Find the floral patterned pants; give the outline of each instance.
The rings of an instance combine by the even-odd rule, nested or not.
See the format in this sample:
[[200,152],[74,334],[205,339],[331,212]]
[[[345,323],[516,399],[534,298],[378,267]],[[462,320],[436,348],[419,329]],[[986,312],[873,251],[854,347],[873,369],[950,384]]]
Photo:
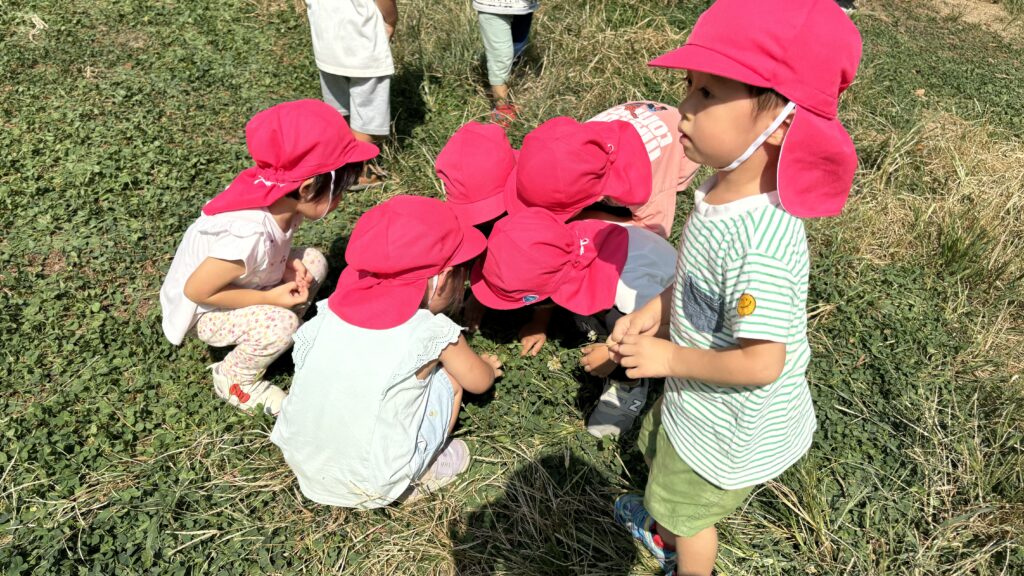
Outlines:
[[204,342],[215,347],[235,346],[220,364],[218,371],[233,381],[242,384],[249,384],[257,381],[268,366],[292,345],[292,336],[300,324],[300,319],[304,314],[326,276],[328,268],[326,259],[321,252],[312,248],[296,248],[291,251],[289,260],[300,259],[314,278],[307,302],[290,309],[269,305],[258,305],[235,309],[216,310],[202,314],[196,325],[197,336]]

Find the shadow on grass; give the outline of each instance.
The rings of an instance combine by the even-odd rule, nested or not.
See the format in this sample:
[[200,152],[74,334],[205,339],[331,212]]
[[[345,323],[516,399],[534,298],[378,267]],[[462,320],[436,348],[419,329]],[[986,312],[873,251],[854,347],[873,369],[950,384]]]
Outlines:
[[637,552],[629,535],[614,523],[612,516],[613,493],[610,482],[592,465],[566,450],[565,454],[552,454],[524,465],[512,473],[504,487],[503,495],[496,500],[453,520],[449,527],[456,573],[461,576],[486,576],[502,574],[549,576],[574,574],[633,575]]
[[427,114],[427,108],[421,89],[425,76],[423,67],[401,67],[391,79],[391,105],[393,109],[395,142],[401,148],[405,143],[410,142],[416,128],[424,124]]

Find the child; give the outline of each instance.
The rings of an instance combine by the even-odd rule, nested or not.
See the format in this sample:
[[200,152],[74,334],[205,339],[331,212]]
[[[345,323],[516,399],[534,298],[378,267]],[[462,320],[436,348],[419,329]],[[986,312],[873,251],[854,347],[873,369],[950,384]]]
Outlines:
[[567,219],[596,218],[637,224],[665,238],[669,236],[674,217],[676,193],[688,185],[698,166],[683,154],[678,132],[678,112],[662,104],[644,101],[629,103],[607,110],[584,124],[569,118],[556,118],[544,123],[524,138],[520,155],[515,194],[505,200],[511,214],[524,205],[546,208]]
[[446,441],[457,420],[463,390],[483,394],[502,373],[500,361],[493,355],[478,356],[468,345],[459,326],[441,312],[457,306],[465,287],[465,267],[460,265],[483,251],[486,241],[480,232],[462,221],[439,199],[399,195],[367,211],[356,224],[346,250],[347,267],[342,273],[336,290],[328,300],[319,303],[319,314],[295,333],[295,377],[271,436],[297,477],[302,492],[317,503],[368,509],[385,506],[404,496],[411,499],[450,482],[469,466],[469,452],[463,440]]
[[[395,71],[389,44],[394,34],[398,18],[396,0],[306,0],[307,10],[315,59],[319,72],[323,99],[346,117],[357,140],[374,143],[390,133],[390,80]],[[383,171],[367,163],[354,190],[382,183]]]
[[[718,170],[695,194],[695,205],[683,232],[674,287],[636,312],[618,320],[609,341],[613,355],[632,378],[667,376],[665,395],[646,417],[638,441],[651,470],[644,495],[622,495],[615,503],[616,518],[652,551],[670,574],[711,574],[717,552],[716,523],[741,505],[754,486],[776,477],[796,462],[809,448],[817,424],[805,374],[810,354],[805,330],[809,259],[802,219],[839,214],[849,192],[858,160],[851,139],[836,117],[839,96],[852,82],[862,53],[859,32],[833,0],[718,0],[699,18],[685,45],[650,62],[653,66],[686,69],[688,90],[680,105],[682,141],[688,158]],[[669,322],[671,341],[656,337]]]
[[[659,294],[672,282],[675,266],[675,251],[667,241],[642,228],[595,220],[574,221],[567,224],[545,209],[528,208],[496,222],[489,240],[487,253],[474,266],[471,277],[472,292],[481,303],[492,309],[512,309],[539,303],[548,298],[573,313],[582,334],[606,335],[616,319],[635,310]],[[588,421],[588,431],[597,436],[620,434],[629,429],[646,401],[646,381],[629,380],[621,373],[609,379],[597,408]],[[587,348],[584,364],[592,370],[607,361],[607,350],[603,344]]]
[[517,153],[510,144],[503,128],[497,125],[469,122],[458,129],[438,154],[435,164],[435,172],[443,185],[446,202],[462,221],[475,226],[485,226],[505,213],[505,195],[514,194],[516,182],[516,161]]
[[[588,122],[605,122],[620,120],[630,123],[642,138],[651,165],[652,181],[650,199],[644,204],[625,207],[621,220],[643,227],[665,238],[671,234],[675,214],[677,193],[687,188],[700,166],[685,156],[680,138],[679,128],[680,114],[675,107],[653,101],[634,101],[613,107],[591,118]],[[585,210],[581,218],[590,216],[609,220],[609,215],[600,214],[608,209],[598,204],[595,210]],[[600,204],[616,205],[610,198]]]
[[478,13],[479,28],[485,48],[488,76],[493,101],[492,121],[505,127],[518,116],[518,108],[511,100],[508,84],[508,80],[514,60],[519,57],[526,48],[531,27],[533,14],[538,9],[538,2],[531,0],[473,0],[472,6]]
[[236,346],[222,361],[211,366],[215,393],[245,412],[260,404],[267,413],[276,415],[285,392],[260,378],[267,367],[291,345],[291,337],[306,306],[327,274],[327,262],[321,253],[311,248],[291,250],[292,235],[305,217],[317,221],[336,208],[342,192],[355,182],[364,161],[378,155],[377,147],[354,139],[344,119],[333,108],[315,99],[283,103],[256,114],[246,126],[247,145],[256,165],[240,173],[224,191],[205,204],[199,218],[188,228],[176,252],[160,292],[163,331],[170,342],[178,346],[190,331],[211,346]]
[[[490,232],[495,220],[505,213],[505,196],[513,194],[516,181],[516,161],[517,153],[510,144],[503,128],[498,125],[469,122],[458,129],[441,150],[435,161],[435,171],[443,186],[446,202],[462,221],[475,226],[487,236]],[[468,330],[473,333],[478,330],[486,310],[471,294],[464,307],[462,318]]]

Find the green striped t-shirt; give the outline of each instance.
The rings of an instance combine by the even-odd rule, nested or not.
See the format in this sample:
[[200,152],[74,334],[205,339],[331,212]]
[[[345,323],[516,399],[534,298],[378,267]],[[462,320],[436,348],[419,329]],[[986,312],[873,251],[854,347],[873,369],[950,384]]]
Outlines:
[[672,301],[671,336],[673,343],[692,348],[712,349],[736,346],[739,337],[786,343],[786,357],[783,372],[775,382],[764,386],[726,387],[689,379],[668,378],[661,419],[675,451],[703,478],[724,489],[737,489],[766,481],[782,473],[808,450],[817,424],[805,374],[810,355],[806,332],[806,305],[809,265],[808,252],[803,222],[781,209],[777,192],[748,197],[721,206],[704,203],[704,196],[713,184],[713,178],[696,191],[695,205],[682,234]]

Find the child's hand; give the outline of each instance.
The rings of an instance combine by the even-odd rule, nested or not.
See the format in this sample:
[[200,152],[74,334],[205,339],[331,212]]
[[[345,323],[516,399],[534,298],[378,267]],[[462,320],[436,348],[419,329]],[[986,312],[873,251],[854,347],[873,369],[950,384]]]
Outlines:
[[612,361],[622,364],[615,345],[621,342],[626,335],[636,335],[655,336],[661,324],[661,310],[646,306],[635,312],[624,316],[617,320],[613,329],[606,342],[610,347]]
[[672,375],[673,359],[677,346],[670,341],[648,335],[628,334],[623,336],[619,342],[609,346],[613,358],[617,358],[618,363],[626,369],[626,374],[630,379],[666,377]]
[[502,364],[499,358],[493,354],[481,354],[480,357],[484,362],[490,366],[494,374],[494,378],[498,378],[503,375]]
[[522,350],[520,356],[536,356],[541,350],[547,339],[546,332],[547,321],[542,323],[531,321],[522,327],[519,333],[520,341],[522,345]]
[[314,279],[312,275],[305,266],[300,259],[293,259],[285,270],[282,279],[285,283],[295,281],[299,286],[303,286],[308,290],[312,285]]
[[300,285],[297,281],[289,281],[267,291],[268,304],[279,306],[283,308],[291,308],[297,305],[305,303],[309,296],[308,287]]
[[615,362],[611,360],[608,346],[604,344],[590,344],[581,349],[584,355],[580,358],[580,363],[584,370],[589,373],[598,377],[607,377],[614,370],[616,366]]

